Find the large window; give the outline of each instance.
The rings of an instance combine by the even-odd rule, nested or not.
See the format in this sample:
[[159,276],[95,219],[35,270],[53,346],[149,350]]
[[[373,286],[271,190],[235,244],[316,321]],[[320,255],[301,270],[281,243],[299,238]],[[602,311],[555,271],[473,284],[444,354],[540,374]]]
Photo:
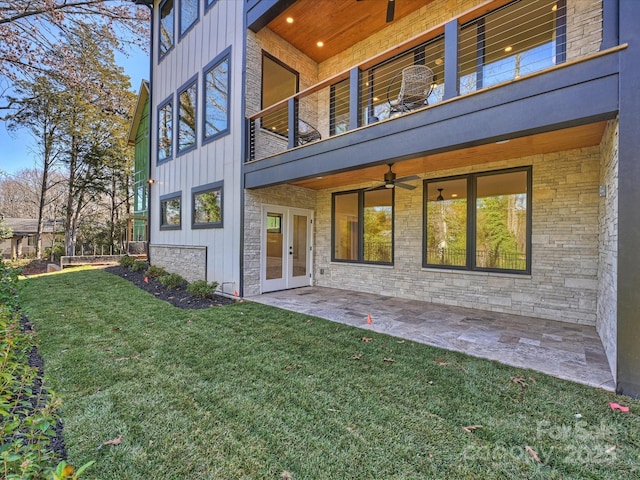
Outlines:
[[531,168],[504,171],[425,181],[426,248],[424,262],[425,266],[518,272],[525,273],[530,271],[531,201]]
[[530,0],[517,1],[462,26],[460,33],[459,46],[460,93],[463,94],[517,78],[521,76],[547,68],[564,61],[566,54],[565,28],[566,24],[566,9],[565,0]]
[[333,251],[332,260],[337,261],[390,264],[393,262],[393,189],[365,190],[334,194],[332,211],[333,225]]
[[160,222],[160,230],[172,230],[181,228],[181,192],[177,192],[169,195],[162,196],[160,199],[160,213],[161,217]]
[[223,226],[222,219],[222,182],[218,182],[198,187],[192,190],[193,199],[192,228],[219,228]]
[[203,137],[205,142],[213,139],[229,131],[229,112],[230,60],[228,55],[225,51],[225,57],[221,59],[216,59],[204,69],[204,109],[203,111],[204,119]]
[[159,106],[158,113],[158,128],[157,137],[158,141],[157,148],[157,156],[158,162],[165,161],[171,159],[173,153],[172,149],[173,141],[173,100],[172,97]]
[[[283,64],[274,58],[263,52],[262,105],[262,109],[266,108],[276,103],[297,93],[298,89],[298,73]],[[286,104],[284,107],[262,117],[261,127],[286,137],[288,136],[288,108]]]
[[160,17],[159,40],[159,55],[161,59],[172,47],[174,43],[174,0],[166,0],[160,4]]
[[197,83],[195,77],[189,83],[178,92],[178,143],[177,150],[179,154],[196,147],[196,142],[197,94]]
[[199,17],[199,0],[180,0],[179,27],[180,35],[181,39],[194,24],[195,24]]

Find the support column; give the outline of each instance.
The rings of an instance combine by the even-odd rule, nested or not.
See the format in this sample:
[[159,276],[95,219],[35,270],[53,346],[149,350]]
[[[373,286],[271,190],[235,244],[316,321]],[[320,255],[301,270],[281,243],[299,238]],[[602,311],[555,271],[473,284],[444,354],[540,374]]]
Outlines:
[[640,180],[640,100],[638,93],[637,84],[640,77],[640,30],[637,24],[640,17],[640,1],[624,1],[619,3],[619,40],[621,44],[627,43],[629,47],[620,52],[619,114],[618,173],[618,275],[617,306],[617,392],[631,396],[640,397],[640,303],[640,256],[637,251],[640,240]]

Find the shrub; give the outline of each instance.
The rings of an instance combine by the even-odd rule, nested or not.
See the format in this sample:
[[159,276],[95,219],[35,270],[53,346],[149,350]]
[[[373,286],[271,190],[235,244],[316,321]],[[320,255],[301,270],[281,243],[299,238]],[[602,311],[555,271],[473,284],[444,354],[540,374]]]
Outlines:
[[121,258],[119,263],[121,267],[127,268],[131,269],[135,262],[136,261],[134,257],[127,255],[126,255]]
[[57,244],[52,248],[47,246],[44,251],[45,253],[45,257],[52,261],[59,262],[61,256],[65,255],[65,250],[63,245]]
[[149,277],[155,278],[159,278],[168,274],[166,270],[161,267],[153,265],[150,265],[145,274]]
[[189,284],[187,287],[187,292],[191,295],[197,298],[212,298],[219,283],[214,281],[208,284],[205,280],[199,280]]
[[144,260],[137,260],[129,267],[131,271],[136,272],[147,271],[149,267],[149,264]]
[[187,281],[183,277],[176,273],[171,273],[159,277],[158,279],[162,285],[166,288],[173,289],[177,289],[185,285]]

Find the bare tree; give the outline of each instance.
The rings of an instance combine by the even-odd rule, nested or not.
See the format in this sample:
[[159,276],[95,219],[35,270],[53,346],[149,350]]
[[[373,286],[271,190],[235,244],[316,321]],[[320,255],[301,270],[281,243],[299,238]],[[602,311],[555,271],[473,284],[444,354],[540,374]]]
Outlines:
[[147,8],[138,7],[130,1],[102,0],[0,0],[0,37],[2,41],[0,52],[0,79],[4,90],[10,86],[10,82],[20,78],[29,78],[53,71],[61,75],[73,74],[72,66],[59,61],[60,57],[54,54],[60,50],[59,39],[81,24],[95,25],[102,34],[119,40],[114,46],[125,52],[127,43],[143,48],[148,48],[149,12]]

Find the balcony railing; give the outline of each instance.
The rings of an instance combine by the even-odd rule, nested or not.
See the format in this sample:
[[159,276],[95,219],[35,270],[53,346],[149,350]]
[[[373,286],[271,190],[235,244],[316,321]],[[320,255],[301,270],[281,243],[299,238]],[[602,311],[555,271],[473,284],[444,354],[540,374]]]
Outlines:
[[[247,161],[258,160],[298,147],[302,147],[333,136],[344,134],[354,129],[431,107],[443,101],[515,80],[598,51],[602,37],[602,0],[590,0],[581,4],[584,11],[572,18],[567,15],[567,0],[523,0],[513,2],[482,15],[468,12],[349,69],[316,84],[249,117],[249,145]],[[403,79],[403,70],[413,65],[425,65],[431,73],[424,85],[425,98],[407,105],[401,93],[406,83]]]

